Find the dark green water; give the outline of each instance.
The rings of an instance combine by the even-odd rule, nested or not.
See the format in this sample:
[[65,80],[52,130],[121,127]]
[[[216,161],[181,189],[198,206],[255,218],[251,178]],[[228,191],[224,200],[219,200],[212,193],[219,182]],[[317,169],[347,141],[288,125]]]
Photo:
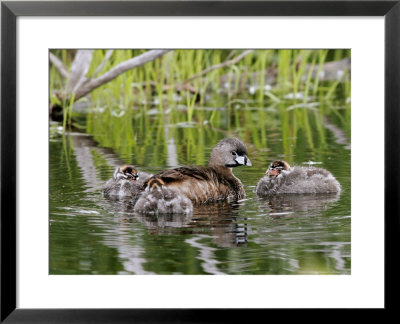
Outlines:
[[[330,123],[319,123],[314,111],[299,112],[292,110],[283,117],[281,109],[270,115],[267,109],[244,110],[236,115],[224,108],[210,119],[219,121],[217,126],[206,122],[215,109],[204,109],[203,115],[194,115],[194,123],[184,123],[185,111],[176,111],[168,116],[135,112],[114,116],[121,124],[114,122],[107,127],[114,128],[108,132],[93,127],[99,115],[93,114],[86,118],[92,136],[72,131],[65,136],[57,135],[57,124],[51,125],[50,148],[50,213],[49,217],[50,235],[50,274],[351,274],[351,226],[350,168],[351,152],[349,148],[349,128],[340,133],[340,124],[333,116]],[[244,184],[247,196],[243,201],[199,208],[190,216],[173,215],[156,217],[143,216],[133,213],[125,201],[110,201],[103,198],[101,187],[113,173],[114,167],[122,163],[132,163],[142,171],[153,173],[168,167],[189,164],[206,164],[212,147],[225,136],[237,136],[246,143],[253,166],[234,169],[234,173]],[[284,158],[292,164],[302,164],[310,160],[331,171],[343,187],[340,196],[282,196],[261,200],[253,192],[258,181],[264,174],[269,163],[276,158]]]

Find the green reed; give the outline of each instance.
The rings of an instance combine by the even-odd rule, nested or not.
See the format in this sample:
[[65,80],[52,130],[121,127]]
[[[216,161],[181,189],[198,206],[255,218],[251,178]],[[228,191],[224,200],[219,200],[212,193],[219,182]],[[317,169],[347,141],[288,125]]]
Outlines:
[[[351,87],[350,76],[347,72],[334,81],[325,81],[321,78],[324,65],[330,60],[339,60],[350,56],[350,50],[298,50],[257,50],[249,54],[236,64],[217,69],[186,83],[192,76],[240,54],[242,50],[175,50],[154,61],[123,74],[112,81],[91,92],[86,123],[87,130],[102,146],[109,147],[125,158],[134,155],[134,161],[126,161],[156,166],[165,161],[168,142],[185,143],[185,152],[178,162],[190,161],[195,156],[195,162],[201,164],[206,163],[205,144],[227,136],[237,136],[251,143],[258,149],[265,149],[277,144],[271,140],[272,133],[280,131],[282,155],[291,156],[296,154],[296,146],[305,145],[317,156],[319,150],[326,146],[327,131],[323,119],[328,118],[350,136],[351,114]],[[115,50],[100,72],[104,72],[119,63],[143,52],[143,50]],[[51,66],[49,77],[51,102],[58,101],[55,90],[59,90],[64,81]],[[95,50],[88,76],[92,75],[104,60],[107,50]],[[73,121],[74,111],[72,98],[66,105],[63,127]],[[72,62],[73,56],[71,51],[58,50],[56,53],[68,67]],[[267,73],[276,69],[276,75],[271,78]],[[306,143],[298,143],[299,133]],[[146,160],[150,149],[152,160]],[[251,85],[256,91],[249,92]]]

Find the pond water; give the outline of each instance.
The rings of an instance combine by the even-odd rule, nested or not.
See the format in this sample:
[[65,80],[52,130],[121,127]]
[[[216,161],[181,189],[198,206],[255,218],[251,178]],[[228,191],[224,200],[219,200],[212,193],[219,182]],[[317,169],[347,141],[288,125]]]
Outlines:
[[[50,123],[50,216],[50,274],[351,274],[351,227],[350,166],[351,158],[349,129],[343,126],[335,114],[322,116],[313,109],[287,109],[292,105],[285,103],[280,107],[262,107],[238,101],[240,105],[215,104],[212,108],[205,107],[197,109],[191,121],[185,121],[188,112],[180,108],[170,111],[134,109],[130,112],[108,111],[93,111],[82,118],[88,133],[72,131],[60,136],[58,123]],[[210,151],[219,140],[229,136],[237,136],[246,143],[253,166],[234,168],[234,173],[244,183],[246,199],[231,203],[223,203],[196,208],[192,215],[146,216],[135,214],[127,201],[106,200],[102,195],[102,186],[112,175],[115,167],[123,163],[135,164],[140,171],[152,173],[174,166],[192,164],[206,165]],[[309,161],[318,162],[320,167],[330,170],[342,185],[341,195],[283,195],[267,198],[258,198],[254,192],[258,180],[264,175],[269,163],[276,159],[286,159],[290,164],[305,165]],[[101,114],[101,126],[96,127]]]

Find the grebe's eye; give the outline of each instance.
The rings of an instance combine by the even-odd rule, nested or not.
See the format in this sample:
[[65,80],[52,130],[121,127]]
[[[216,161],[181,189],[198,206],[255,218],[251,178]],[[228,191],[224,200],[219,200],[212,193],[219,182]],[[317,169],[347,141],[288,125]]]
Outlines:
[[236,156],[237,155],[236,151],[233,151],[230,153],[234,156]]

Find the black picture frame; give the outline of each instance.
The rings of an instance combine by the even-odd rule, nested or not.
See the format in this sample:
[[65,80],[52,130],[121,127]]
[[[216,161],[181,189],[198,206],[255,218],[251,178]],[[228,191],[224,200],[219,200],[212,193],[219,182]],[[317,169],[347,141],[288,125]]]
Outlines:
[[[1,319],[1,323],[109,323],[113,322],[122,323],[134,322],[139,323],[204,323],[237,322],[242,315],[250,319],[265,316],[267,309],[87,309],[16,309],[17,294],[16,289],[16,214],[17,210],[16,189],[16,129],[16,87],[17,83],[16,72],[16,19],[20,16],[385,16],[385,154],[384,158],[385,174],[385,312],[396,310],[399,281],[394,261],[398,255],[399,231],[400,227],[399,214],[399,160],[400,150],[399,143],[400,113],[400,0],[390,1],[272,1],[131,1],[127,2],[97,1],[83,2],[37,1],[5,1],[1,3]],[[383,164],[380,157],[366,156],[368,162],[378,159],[379,166]]]

